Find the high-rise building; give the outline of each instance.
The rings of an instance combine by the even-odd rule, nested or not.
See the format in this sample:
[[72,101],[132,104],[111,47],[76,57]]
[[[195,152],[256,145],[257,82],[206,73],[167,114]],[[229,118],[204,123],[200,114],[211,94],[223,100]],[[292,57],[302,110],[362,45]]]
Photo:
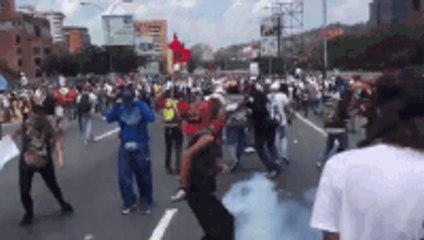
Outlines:
[[369,24],[372,26],[386,26],[394,24],[415,24],[424,23],[424,0],[373,0],[370,4],[370,13]]
[[16,9],[10,9],[15,6],[15,5],[13,0],[1,0],[2,11],[0,13],[0,61],[3,66],[16,72],[24,72],[29,77],[40,77],[42,74],[41,65],[44,58],[56,50],[50,34],[50,24],[45,18],[41,18],[31,14],[16,11]]
[[10,15],[15,13],[15,0],[0,0],[0,15],[5,16]]
[[86,47],[88,47],[91,43],[91,39],[87,28],[83,27],[68,26],[64,28],[65,41],[68,51],[71,53],[77,53],[79,52]]
[[54,43],[61,43],[65,42],[64,29],[63,31],[64,26],[64,22],[65,16],[63,13],[54,11],[50,11],[46,12],[43,12],[42,15],[49,21],[51,33],[53,40]]
[[168,41],[167,32],[167,20],[151,20],[147,21],[141,20],[139,21],[135,21],[136,38],[146,38],[152,40],[152,47],[153,47],[152,51],[155,55],[160,56],[163,60],[167,60]]

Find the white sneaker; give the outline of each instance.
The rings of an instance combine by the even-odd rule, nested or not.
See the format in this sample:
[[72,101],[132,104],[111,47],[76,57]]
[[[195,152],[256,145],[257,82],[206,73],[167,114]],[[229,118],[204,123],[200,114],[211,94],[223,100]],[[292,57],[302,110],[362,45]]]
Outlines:
[[187,194],[187,193],[184,189],[180,189],[172,196],[171,197],[171,201],[174,202],[178,202],[186,198]]
[[134,211],[136,207],[135,203],[133,206],[132,204],[132,206],[128,208],[124,208],[121,212],[122,215],[127,215]]
[[245,150],[245,153],[255,153],[256,152],[254,148],[252,147],[249,147],[245,148],[244,152]]

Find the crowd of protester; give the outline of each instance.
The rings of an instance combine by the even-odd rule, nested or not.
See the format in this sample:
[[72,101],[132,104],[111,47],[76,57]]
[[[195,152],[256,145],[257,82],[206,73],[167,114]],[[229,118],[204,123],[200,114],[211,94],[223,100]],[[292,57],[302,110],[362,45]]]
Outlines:
[[[251,79],[247,76],[227,74],[220,76],[166,78],[150,82],[142,78],[121,78],[108,82],[86,82],[78,84],[66,83],[58,87],[42,85],[24,89],[18,93],[12,91],[0,93],[1,123],[24,122],[14,137],[24,135],[29,142],[24,148],[20,171],[22,200],[26,213],[21,223],[25,225],[33,222],[32,200],[28,189],[35,171],[40,172],[61,206],[64,213],[72,212],[72,206],[64,200],[52,167],[52,149],[56,149],[58,164],[63,167],[64,162],[59,139],[67,130],[66,126],[69,121],[77,120],[85,145],[95,142],[92,132],[92,118],[98,116],[109,123],[118,122],[121,129],[118,165],[119,185],[123,202],[122,214],[130,214],[136,207],[136,197],[132,187],[134,176],[138,186],[143,212],[148,215],[154,207],[148,124],[159,118],[163,123],[165,158],[163,164],[165,173],[177,176],[180,187],[171,198],[172,202],[186,199],[204,231],[207,239],[231,239],[234,234],[234,219],[214,195],[216,188],[216,178],[219,173],[234,172],[242,165],[246,155],[255,152],[265,168],[270,179],[275,179],[292,161],[287,139],[287,133],[296,115],[300,118],[309,118],[311,112],[322,119],[327,136],[327,143],[320,157],[316,159],[318,169],[322,169],[329,158],[348,149],[349,133],[357,131],[366,117],[368,126],[377,124],[370,121],[376,112],[370,111],[379,85],[376,81],[362,80],[359,75],[346,80],[339,76],[325,80],[313,75],[293,75],[282,78],[259,78]],[[47,148],[47,162],[37,158],[37,153],[31,152],[34,140],[27,132],[33,124],[44,126],[33,131],[46,131],[40,135],[50,140],[53,148]],[[327,231],[333,230],[334,225],[320,225],[324,220],[320,218],[320,210],[316,210],[312,225]],[[318,205],[329,209],[324,197],[321,188],[318,197]],[[46,116],[47,122],[35,121],[33,115]],[[375,133],[366,136],[370,141],[376,139]],[[330,174],[327,167],[324,174]],[[327,182],[320,182],[327,188]]]

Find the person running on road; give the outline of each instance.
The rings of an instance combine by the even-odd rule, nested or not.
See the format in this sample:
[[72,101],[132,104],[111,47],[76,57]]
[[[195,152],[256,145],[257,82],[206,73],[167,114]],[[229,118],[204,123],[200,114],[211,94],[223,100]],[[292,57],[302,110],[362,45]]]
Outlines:
[[92,113],[94,109],[94,106],[96,102],[96,97],[88,87],[83,87],[82,90],[81,94],[77,97],[76,101],[78,110],[78,118],[80,130],[84,135],[84,142],[86,145],[90,142],[93,141],[92,126]]
[[287,132],[288,119],[287,118],[289,111],[288,107],[289,107],[288,89],[287,85],[283,85],[278,82],[276,82],[271,85],[271,94],[269,94],[270,101],[273,107],[271,114],[276,117],[273,118],[278,119],[278,124],[276,132],[275,142],[278,155],[281,164],[285,163],[288,164],[290,163],[288,155]]
[[64,200],[62,193],[57,181],[53,161],[53,152],[55,152],[57,161],[60,168],[64,169],[64,158],[61,144],[51,123],[47,118],[45,108],[38,103],[33,105],[33,113],[21,126],[13,135],[14,139],[21,135],[23,144],[19,164],[19,185],[22,203],[26,212],[20,223],[23,226],[33,224],[34,212],[33,201],[30,194],[32,186],[32,181],[33,177],[36,172],[40,173],[47,186],[53,194],[60,205],[63,214],[68,214],[73,212],[72,206]]
[[277,157],[277,151],[275,145],[275,137],[276,129],[278,125],[272,118],[268,110],[267,106],[269,102],[266,94],[259,90],[260,86],[252,86],[251,94],[247,102],[247,106],[251,111],[250,119],[254,128],[255,148],[258,154],[260,159],[267,169],[269,177],[274,178],[278,176],[281,171],[280,166],[276,163]]
[[144,103],[136,100],[136,95],[131,86],[127,86],[120,95],[122,103],[116,104],[109,113],[106,114],[105,118],[108,123],[118,122],[121,130],[120,135],[121,144],[119,148],[118,171],[119,185],[121,194],[123,201],[123,207],[122,214],[126,215],[132,212],[136,207],[136,196],[133,191],[133,180],[134,174],[138,186],[142,209],[145,214],[150,214],[153,207],[153,199],[152,178],[149,139],[147,124],[153,122],[155,118],[154,114],[150,108]]
[[424,239],[424,184],[424,107],[424,79],[419,69],[416,74],[407,69],[395,75],[386,75],[378,79],[375,87],[375,93],[370,103],[368,124],[366,128],[366,139],[359,144],[361,149],[345,152],[335,156],[328,161],[322,174],[313,210],[311,222],[311,227],[324,231],[326,240],[369,240],[382,239],[387,240]]

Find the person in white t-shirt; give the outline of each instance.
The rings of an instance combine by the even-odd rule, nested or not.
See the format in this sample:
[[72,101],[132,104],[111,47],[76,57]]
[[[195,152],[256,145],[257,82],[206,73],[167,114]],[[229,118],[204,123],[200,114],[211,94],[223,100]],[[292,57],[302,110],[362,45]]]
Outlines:
[[[424,134],[423,126],[424,122],[424,78],[417,76],[413,72],[404,70],[393,76],[384,76],[377,81],[372,103],[368,111],[367,138],[360,143],[361,149],[345,152],[335,156],[329,160],[324,169],[320,182],[314,206],[311,222],[312,227],[323,231],[326,240],[419,240],[424,239]],[[372,145],[376,140],[380,143]]]
[[278,115],[277,119],[279,119],[279,125],[276,130],[276,137],[275,142],[278,155],[280,161],[280,164],[283,163],[289,164],[290,163],[288,155],[287,132],[288,118],[287,120],[289,103],[288,92],[288,88],[286,84],[282,85],[278,82],[274,82],[270,87],[271,93],[269,96],[270,101],[275,104],[276,109],[272,109],[271,113],[274,115]]

